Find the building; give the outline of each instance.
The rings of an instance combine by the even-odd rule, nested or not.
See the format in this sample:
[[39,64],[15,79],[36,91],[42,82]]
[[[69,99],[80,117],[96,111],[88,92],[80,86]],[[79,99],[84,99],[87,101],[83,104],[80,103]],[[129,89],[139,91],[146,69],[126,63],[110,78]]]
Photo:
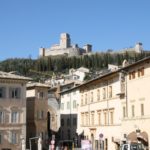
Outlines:
[[75,80],[83,82],[85,77],[86,77],[87,73],[88,75],[89,73],[90,72],[88,68],[82,67],[81,67],[77,69],[73,69],[73,68],[69,70],[69,75],[66,75],[65,78],[69,80],[70,79],[71,80]]
[[[115,51],[113,52],[120,53],[133,52],[137,53],[141,53],[146,50],[143,49],[143,44],[141,42],[137,42],[134,47],[130,47],[121,49],[119,51]],[[114,51],[111,50],[110,52],[108,49],[108,53],[109,51],[110,53]]]
[[60,119],[59,121],[60,115],[60,97],[58,93],[60,92],[59,89],[60,89],[59,86],[54,86],[56,87],[51,87],[48,91],[48,135],[50,140],[52,139],[56,139],[54,140],[57,141],[60,139],[59,130],[60,132]]
[[125,77],[126,91],[126,96],[121,101],[122,109],[121,107],[122,113],[122,131],[123,135],[122,135],[125,139],[126,140],[132,142],[141,142],[144,146],[146,150],[150,148],[150,131],[149,127],[150,121],[150,108],[149,110],[150,102],[150,96],[149,92],[150,86],[149,81],[150,83],[150,57],[148,57],[137,62],[124,68],[123,72]]
[[60,94],[61,98],[60,111],[60,136],[61,140],[70,140],[74,141],[75,145],[76,147],[77,145],[77,132],[76,134],[77,127],[77,123],[78,111],[78,106],[80,99],[80,97],[79,88],[75,87],[72,88],[64,91],[63,90]]
[[[47,116],[48,110],[48,92],[49,86],[45,84],[39,83],[34,82],[33,84],[32,82],[27,84],[27,96],[26,94],[27,100],[27,148],[29,148],[29,144],[30,142],[30,146],[34,149],[37,149],[37,142],[34,142],[41,136],[43,148],[44,147],[49,143],[47,143],[48,137],[48,120]],[[33,140],[30,139],[33,138]]]
[[32,79],[24,77],[0,71],[0,149],[3,150],[20,150],[21,148],[21,142],[24,141],[25,143],[26,139],[26,83]]
[[90,140],[92,144],[92,148],[97,150],[101,148],[103,148],[107,150],[113,150],[118,147],[119,143],[120,143],[121,133],[121,104],[120,97],[118,94],[121,90],[120,74],[119,70],[115,70],[115,71],[102,75],[99,77],[89,81],[79,86],[80,90],[80,101],[78,109],[78,119],[77,132],[79,136],[80,137],[87,140]]
[[82,138],[90,140],[92,143],[93,149],[99,149],[102,147],[107,150],[114,150],[119,148],[119,145],[125,142],[130,143],[136,143],[134,142],[142,143],[145,149],[149,149],[150,131],[149,127],[150,121],[149,100],[150,98],[149,93],[150,85],[148,84],[150,81],[150,56],[135,63],[130,65],[124,61],[123,67],[117,70],[112,71],[97,78],[89,81],[79,86],[80,90],[81,97],[80,102],[78,109],[78,119],[77,132]]
[[49,56],[65,55],[66,55],[70,57],[73,56],[78,56],[86,53],[90,53],[92,50],[92,45],[88,44],[86,45],[82,48],[78,47],[78,45],[77,44],[73,45],[71,45],[71,41],[70,36],[68,33],[62,33],[60,36],[60,44],[55,44],[57,45],[52,46],[49,48],[40,48],[39,51],[39,55],[40,57]]

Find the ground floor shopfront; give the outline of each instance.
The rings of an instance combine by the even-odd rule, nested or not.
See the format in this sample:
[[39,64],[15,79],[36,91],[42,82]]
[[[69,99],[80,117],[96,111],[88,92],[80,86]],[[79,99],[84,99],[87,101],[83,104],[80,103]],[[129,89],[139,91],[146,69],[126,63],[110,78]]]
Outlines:
[[96,127],[98,128],[94,127],[93,128],[89,127],[85,127],[77,131],[79,136],[82,132],[82,138],[86,139],[90,141],[92,145],[92,149],[99,150],[101,149],[106,150],[115,150],[119,149],[119,147],[121,140],[120,141],[121,137],[121,126],[119,125],[115,125],[117,126],[106,126]]
[[150,126],[149,128],[150,123],[150,119],[148,117],[144,117],[140,119],[139,118],[131,119],[127,119],[123,121],[122,126],[122,131],[124,134],[124,140],[128,141],[130,143],[138,142],[143,144],[145,149],[145,150],[149,150],[150,148]]
[[127,119],[129,120],[124,120],[122,123],[122,125],[110,126],[93,127],[94,128],[88,127],[83,127],[79,129],[81,130],[77,130],[79,136],[81,134],[83,139],[86,139],[90,141],[92,145],[92,149],[95,150],[119,150],[121,145],[124,143],[142,143],[144,150],[149,150],[150,148],[150,137],[149,139],[150,133],[150,129],[149,127],[150,121],[149,119],[131,120]]

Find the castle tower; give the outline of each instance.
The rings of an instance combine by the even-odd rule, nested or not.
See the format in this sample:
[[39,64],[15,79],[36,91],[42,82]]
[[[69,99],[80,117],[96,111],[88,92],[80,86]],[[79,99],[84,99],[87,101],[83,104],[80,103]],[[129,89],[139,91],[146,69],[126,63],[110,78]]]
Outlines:
[[45,48],[42,48],[42,46],[39,50],[39,55],[40,57],[44,57],[45,55]]
[[71,46],[71,42],[70,35],[67,33],[62,33],[60,37],[60,47],[63,48],[67,48]]
[[136,42],[135,48],[135,52],[140,53],[144,50],[143,49],[142,43],[138,42],[137,44]]
[[86,53],[88,53],[92,51],[92,45],[88,44],[87,44],[85,45],[84,45],[83,49],[85,49]]

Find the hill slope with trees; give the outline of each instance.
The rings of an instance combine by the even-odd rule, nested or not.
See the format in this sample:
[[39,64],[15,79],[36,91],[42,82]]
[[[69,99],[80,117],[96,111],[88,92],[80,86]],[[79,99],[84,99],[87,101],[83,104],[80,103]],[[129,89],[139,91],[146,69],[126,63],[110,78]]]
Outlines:
[[14,71],[18,72],[18,74],[22,75],[36,78],[35,75],[40,77],[41,75],[46,77],[47,76],[51,76],[53,73],[58,74],[67,73],[70,68],[78,68],[82,66],[88,68],[92,71],[90,72],[98,71],[100,70],[108,67],[108,64],[112,64],[120,66],[125,58],[130,64],[148,56],[150,56],[150,52],[136,53],[132,52],[118,53],[111,53],[105,52],[107,53],[97,53],[90,55],[86,55],[78,57],[56,56],[58,57],[47,57],[39,58],[34,60],[30,58],[28,59],[18,58],[12,59],[8,59],[0,62],[0,70],[2,71],[9,72]]

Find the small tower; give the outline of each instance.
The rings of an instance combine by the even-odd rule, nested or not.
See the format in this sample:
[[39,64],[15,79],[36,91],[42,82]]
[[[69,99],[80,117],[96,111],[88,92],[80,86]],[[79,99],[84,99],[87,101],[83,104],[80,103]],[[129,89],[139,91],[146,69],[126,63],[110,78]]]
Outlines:
[[136,43],[135,48],[135,52],[140,53],[143,51],[143,47],[141,42],[137,42],[139,43]]
[[44,57],[45,55],[45,48],[42,48],[42,46],[39,50],[39,55],[40,57]]
[[86,52],[87,53],[88,53],[92,51],[92,45],[88,44],[86,44],[86,46],[85,44],[83,48]]
[[67,33],[62,33],[60,37],[60,47],[63,48],[69,48],[71,46],[71,42],[70,35]]

